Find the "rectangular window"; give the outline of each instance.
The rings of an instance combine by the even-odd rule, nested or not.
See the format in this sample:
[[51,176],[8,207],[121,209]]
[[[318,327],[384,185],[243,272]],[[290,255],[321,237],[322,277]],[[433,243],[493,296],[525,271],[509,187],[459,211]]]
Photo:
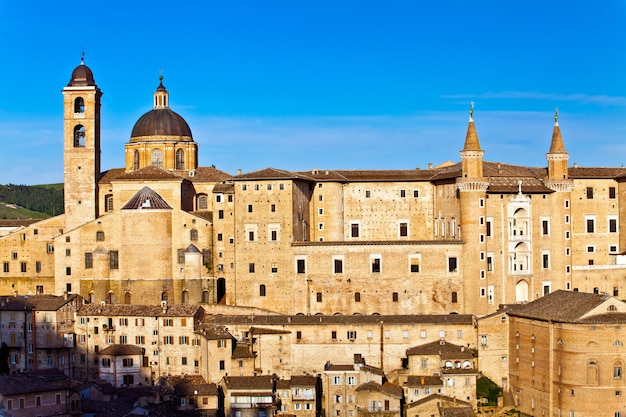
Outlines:
[[343,273],[343,260],[341,259],[334,259],[334,273],[340,274],[338,273]]
[[3,262],[3,272],[7,273],[10,272],[9,263],[10,262]]
[[331,331],[331,338],[332,340],[336,340],[337,338],[337,332],[335,331]]
[[22,273],[28,272],[27,271],[27,263],[25,262],[21,262],[20,265],[20,269]]
[[350,225],[351,229],[351,237],[355,238],[359,237],[359,224],[357,223],[353,223]]
[[542,222],[542,235],[545,235],[543,236],[549,235],[549,220],[545,219],[543,219]]
[[410,272],[413,273],[419,273],[420,271],[420,265],[419,258],[411,258],[410,263]]
[[616,197],[616,188],[614,187],[609,187],[609,198],[611,199],[615,199]]
[[247,211],[250,213],[254,212],[253,211],[253,205],[251,204],[250,203],[247,207]]
[[318,302],[322,302],[322,294],[321,292],[317,292],[316,295],[316,301]]
[[609,232],[612,233],[616,233],[617,231],[617,219],[612,218],[610,219],[609,220]]
[[377,257],[372,257],[371,260],[371,272],[374,273],[380,273],[381,271],[381,258]]
[[255,264],[253,263],[249,263],[249,273],[254,273],[255,271]]
[[457,270],[457,258],[455,257],[451,257],[449,258],[448,259],[448,272],[456,272]]
[[347,339],[351,340],[355,340],[357,338],[357,334],[356,331],[347,331]]
[[548,253],[544,253],[543,255],[542,253],[542,268],[544,269],[548,269],[550,268],[549,255]]
[[491,237],[492,235],[492,222],[489,218],[486,223],[486,235],[487,237]]
[[110,251],[109,254],[109,265],[110,269],[119,269],[119,258],[118,251]]
[[35,271],[36,273],[40,273],[41,271],[41,261],[36,261],[35,264]]
[[93,267],[93,254],[89,252],[88,252],[84,254],[84,257],[85,269],[92,269]]
[[66,267],[66,275],[69,276],[71,275],[71,267]]
[[392,301],[394,302],[398,302],[398,292],[393,292],[392,295]]
[[406,196],[406,190],[400,190],[400,196],[401,198],[405,198]]
[[493,270],[493,255],[489,254],[487,256],[487,270],[488,272],[492,272]]
[[224,210],[218,210],[218,219],[224,219]]
[[587,199],[593,199],[593,187],[587,187],[586,190],[586,195]]
[[302,274],[306,272],[306,267],[305,260],[303,259],[299,259],[295,262],[297,262],[297,272],[298,274]]
[[332,384],[335,385],[340,385],[342,384],[342,380],[341,376],[333,376],[332,379]]
[[594,233],[595,231],[595,219],[591,218],[587,218],[586,221],[586,229],[587,233]]
[[145,336],[136,336],[136,343],[137,345],[141,345],[145,344]]
[[123,358],[122,361],[123,367],[132,367],[133,365],[133,358]]
[[271,239],[272,241],[276,241],[278,240],[277,237],[277,231],[275,230],[271,230]]
[[272,212],[276,212],[276,204],[271,204],[270,207],[270,211]]
[[408,223],[406,222],[400,222],[399,225],[399,236],[402,237],[407,237],[408,235]]

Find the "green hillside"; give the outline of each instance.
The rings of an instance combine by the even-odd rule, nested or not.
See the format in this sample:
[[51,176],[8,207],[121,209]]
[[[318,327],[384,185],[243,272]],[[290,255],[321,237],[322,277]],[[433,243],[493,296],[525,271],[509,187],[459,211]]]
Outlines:
[[30,186],[10,184],[6,185],[0,185],[0,218],[5,219],[36,218],[43,218],[62,214],[64,209],[63,190],[63,183],[59,184],[50,184]]

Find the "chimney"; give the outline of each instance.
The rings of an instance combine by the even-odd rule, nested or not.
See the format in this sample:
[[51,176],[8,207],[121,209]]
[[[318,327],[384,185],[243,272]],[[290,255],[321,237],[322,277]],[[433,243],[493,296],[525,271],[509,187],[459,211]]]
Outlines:
[[431,170],[432,170],[433,166],[433,164],[432,163],[428,163],[428,169]]
[[242,174],[242,170],[240,169],[241,168],[237,169],[237,175],[241,175]]

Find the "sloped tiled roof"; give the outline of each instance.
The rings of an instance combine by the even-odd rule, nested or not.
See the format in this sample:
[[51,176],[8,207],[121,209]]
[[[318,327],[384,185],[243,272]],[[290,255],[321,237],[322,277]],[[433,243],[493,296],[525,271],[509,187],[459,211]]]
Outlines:
[[194,305],[168,305],[166,310],[159,305],[142,305],[120,304],[84,304],[76,314],[80,316],[115,316],[138,317],[193,317],[200,313],[204,313],[204,309],[200,306]]
[[457,345],[441,340],[410,348],[406,352],[407,356],[414,355],[438,355],[443,359],[455,358],[456,359],[469,359],[475,357],[475,350],[462,346]]
[[303,315],[260,315],[256,314],[252,315],[219,315],[207,314],[203,319],[203,323],[212,323],[225,325],[230,324],[247,324],[259,326],[276,325],[304,325],[355,324],[379,324],[383,323],[396,324],[409,323],[413,324],[426,323],[435,323],[443,325],[448,324],[452,325],[469,324],[474,324],[474,315],[453,314],[431,315]]
[[123,344],[115,344],[107,347],[96,353],[104,356],[115,356],[138,355],[143,355],[144,349],[140,347],[135,345]]
[[126,172],[125,168],[114,168],[107,171],[103,172],[98,183],[111,183],[112,181],[145,180],[159,181],[162,180],[188,180],[192,182],[223,182],[233,176],[214,167],[198,167],[193,170],[184,170],[170,171],[154,166],[148,166],[138,170]]
[[409,387],[437,386],[442,386],[443,384],[442,378],[438,376],[426,375],[412,375],[408,376],[406,385]]
[[288,331],[289,330],[274,329],[255,327],[251,327],[250,330],[250,334],[253,335],[274,334],[288,334],[292,332]]
[[391,396],[398,398],[402,398],[403,394],[403,390],[398,386],[390,383],[386,383],[382,385],[374,381],[370,381],[360,385],[356,388],[356,392],[379,392]]
[[626,314],[618,312],[613,313],[607,312],[600,314],[591,316],[587,316],[592,310],[604,303],[611,298],[611,296],[588,293],[560,290],[559,290],[526,304],[511,306],[508,312],[510,316],[520,317],[543,320],[549,320],[557,322],[575,323],[579,322],[590,323],[601,323],[605,322],[616,323],[626,323]]
[[300,179],[310,181],[314,181],[311,177],[305,174],[301,174],[293,172],[278,169],[274,168],[267,168],[248,173],[238,175],[232,178],[233,181],[250,180],[260,180]]
[[237,343],[234,350],[233,351],[231,357],[234,358],[254,358],[256,357],[255,353],[251,351],[250,346],[246,343]]
[[45,294],[39,295],[11,296],[0,296],[0,310],[6,311],[32,309],[40,311],[55,311],[67,304],[74,301],[79,296],[75,294],[69,295],[67,300],[62,296],[57,296]]
[[262,376],[229,376],[222,378],[228,390],[261,390],[265,391],[267,390],[272,391],[273,387],[274,377],[269,375]]
[[626,175],[626,168],[622,167],[570,167],[568,170],[568,174],[570,178],[574,179],[597,178],[617,178],[621,176]]
[[156,192],[148,187],[144,187],[133,196],[122,208],[122,210],[142,210],[165,209],[172,209],[172,207]]
[[438,171],[432,170],[424,170],[417,169],[413,170],[335,170],[331,171],[325,170],[315,170],[308,172],[300,172],[300,174],[309,176],[317,181],[362,182],[394,182],[417,181],[429,181],[433,174]]
[[213,324],[201,324],[198,330],[203,335],[205,339],[210,340],[217,340],[232,339],[232,336],[224,326],[217,325]]

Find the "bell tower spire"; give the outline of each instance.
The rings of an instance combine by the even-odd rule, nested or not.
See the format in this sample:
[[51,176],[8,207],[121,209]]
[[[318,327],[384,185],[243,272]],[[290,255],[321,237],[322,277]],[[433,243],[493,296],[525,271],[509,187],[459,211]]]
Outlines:
[[64,183],[65,229],[70,230],[84,223],[94,219],[98,216],[98,182],[100,174],[100,110],[102,93],[95,82],[91,69],[84,64],[84,51],[80,63],[73,71],[71,78],[68,84],[62,91],[64,99]]
[[470,105],[469,116],[469,120],[464,147],[460,152],[462,160],[462,174],[464,178],[482,178],[483,174],[483,160],[484,152],[480,147],[480,145],[473,118],[474,106],[473,101]]
[[553,133],[550,148],[550,149],[546,156],[548,164],[548,176],[546,182],[547,187],[558,191],[569,183],[568,164],[569,155],[565,148],[558,121],[558,108],[555,109]]

